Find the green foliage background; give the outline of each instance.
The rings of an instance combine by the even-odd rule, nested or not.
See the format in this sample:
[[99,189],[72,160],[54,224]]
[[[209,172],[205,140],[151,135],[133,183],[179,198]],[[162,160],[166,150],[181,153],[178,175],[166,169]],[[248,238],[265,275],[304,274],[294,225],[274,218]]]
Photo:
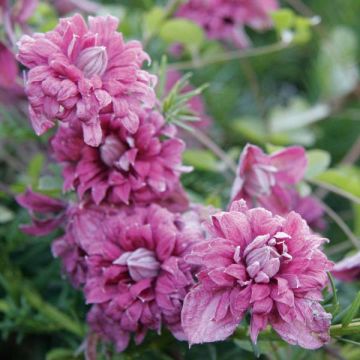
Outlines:
[[[262,55],[242,58],[186,69],[193,72],[192,83],[196,86],[209,83],[203,95],[206,102],[208,114],[214,119],[214,126],[208,135],[236,161],[243,146],[249,141],[268,148],[300,143],[309,149],[320,149],[326,151],[313,156],[311,187],[345,222],[356,236],[360,238],[360,206],[331,192],[326,192],[315,184],[331,184],[360,199],[360,164],[358,158],[348,160],[349,151],[360,139],[360,87],[359,78],[360,2],[356,0],[314,0],[302,1],[281,1],[283,7],[294,10],[296,16],[305,16],[301,12],[305,3],[305,15],[320,15],[321,24],[298,32],[300,39],[281,50],[270,50]],[[59,262],[53,259],[50,250],[51,237],[30,237],[20,232],[19,225],[29,221],[26,212],[17,205],[13,196],[30,185],[43,192],[54,196],[61,194],[61,180],[59,170],[51,161],[51,157],[46,150],[47,136],[36,137],[25,118],[15,108],[0,106],[0,359],[57,360],[83,359],[80,349],[86,331],[85,324],[86,307],[82,296],[62,277]],[[130,348],[126,354],[113,355],[112,359],[253,359],[257,351],[262,358],[279,359],[330,359],[334,357],[352,360],[360,359],[359,334],[335,340],[328,348],[310,352],[275,341],[261,340],[257,349],[253,349],[248,340],[231,340],[218,344],[195,346],[189,351],[186,344],[177,343],[166,333],[160,338],[150,334],[143,345]],[[154,62],[154,70],[164,54],[168,54],[170,67],[196,57],[197,64],[232,50],[228,47],[194,36],[194,30],[181,33],[161,30],[164,23],[161,17],[166,1],[144,0],[112,1],[102,1],[103,10],[121,18],[120,28],[127,38],[146,39],[146,47]],[[185,155],[185,162],[195,167],[194,172],[183,177],[183,182],[194,200],[218,206],[226,207],[233,176],[212,153],[202,147],[189,150]],[[328,228],[325,235],[331,239],[325,250],[334,261],[354,250],[350,240],[332,219],[328,217]],[[40,1],[40,6],[31,20],[31,26],[38,31],[50,29],[56,24],[58,16],[50,1]],[[262,34],[248,30],[255,48],[278,44],[283,24],[281,20],[276,29]],[[341,310],[354,300],[360,284],[336,283]],[[182,40],[186,46],[181,59],[173,59],[169,53],[168,41]],[[329,153],[331,159],[330,170],[326,170]],[[159,6],[160,19],[156,17],[155,6]],[[106,358],[104,347],[99,358]],[[303,188],[309,190],[309,183]]]

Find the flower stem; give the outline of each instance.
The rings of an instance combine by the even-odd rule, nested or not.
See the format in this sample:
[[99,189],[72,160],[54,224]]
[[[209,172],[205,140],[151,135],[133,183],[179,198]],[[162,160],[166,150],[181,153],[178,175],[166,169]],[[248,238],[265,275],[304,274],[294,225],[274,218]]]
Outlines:
[[82,337],[84,336],[84,330],[81,324],[77,323],[65,314],[58,310],[58,309],[47,303],[46,303],[36,291],[28,286],[24,286],[23,294],[29,304],[34,308],[40,313],[57,324],[63,328],[76,335]]
[[343,327],[342,324],[331,325],[330,332],[331,337],[341,336],[346,335],[359,334],[360,332],[360,321],[355,321],[357,322],[350,323],[347,327]]
[[360,239],[353,233],[349,227],[336,212],[329,207],[323,202],[319,200],[320,201],[323,208],[326,213],[338,226],[348,237],[354,246],[358,249],[360,249]]
[[205,134],[199,130],[192,127],[187,126],[182,128],[184,129],[190,133],[193,137],[210,150],[221,160],[222,160],[227,167],[228,168],[235,174],[237,173],[237,167],[235,162],[209,137]]
[[312,179],[307,179],[308,182],[317,186],[325,189],[336,194],[345,198],[357,204],[360,204],[360,198],[354,195],[335,186],[318,180]]
[[245,50],[238,50],[221,53],[216,54],[211,57],[207,57],[202,59],[180,62],[169,64],[168,69],[175,70],[194,69],[218,63],[244,58],[246,58],[264,55],[275,52],[277,52],[290,47],[290,44],[282,42],[278,42],[276,43],[256,48],[252,48]]

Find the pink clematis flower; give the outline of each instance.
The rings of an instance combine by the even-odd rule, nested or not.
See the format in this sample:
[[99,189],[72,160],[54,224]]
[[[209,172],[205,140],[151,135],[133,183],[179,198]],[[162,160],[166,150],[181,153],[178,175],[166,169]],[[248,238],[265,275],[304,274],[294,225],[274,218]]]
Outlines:
[[44,34],[24,35],[18,43],[19,47],[18,60],[30,70],[27,77],[26,88],[30,104],[29,108],[31,120],[35,131],[38,135],[42,134],[54,125],[56,119],[63,121],[80,121],[83,129],[84,141],[91,146],[97,146],[101,143],[102,135],[99,114],[108,113],[114,114],[114,120],[132,133],[137,131],[139,123],[139,113],[142,107],[153,107],[155,100],[154,88],[157,79],[146,71],[140,69],[145,60],[151,61],[147,54],[143,51],[140,43],[133,41],[125,43],[120,33],[116,32],[118,25],[117,19],[111,16],[103,17],[89,17],[89,27],[80,15],[76,15],[70,18],[61,19],[57,27],[53,30]]
[[263,208],[248,209],[245,200],[233,202],[229,212],[221,212],[212,216],[212,221],[208,226],[211,235],[208,240],[196,245],[186,259],[191,264],[201,265],[198,275],[198,284],[190,290],[184,301],[182,313],[182,324],[190,344],[223,340],[233,333],[247,311],[251,314],[250,334],[252,341],[256,341],[259,332],[269,324],[288,343],[311,349],[319,348],[329,340],[329,330],[331,315],[325,312],[319,303],[322,299],[321,291],[327,283],[326,271],[331,270],[332,264],[323,253],[319,247],[326,240],[312,233],[304,220],[297,214],[292,212],[285,217],[275,216]]
[[351,256],[346,257],[342,260],[334,265],[334,267],[332,273],[335,277],[341,280],[346,281],[353,281],[360,280],[360,252],[357,252],[357,253]]
[[190,0],[181,6],[177,13],[177,16],[189,19],[200,25],[206,32],[209,38],[219,40],[230,40],[236,46],[240,48],[244,48],[248,47],[250,42],[247,36],[244,27],[248,26],[256,30],[262,30],[271,26],[271,21],[269,15],[270,12],[278,8],[278,4],[277,0]]
[[15,25],[19,25],[23,31],[28,31],[26,24],[27,21],[33,14],[38,5],[38,0],[16,0],[13,6],[11,6],[11,0],[0,0],[0,25],[3,25],[5,32],[9,39],[12,44],[15,44],[15,36],[14,31]]
[[140,123],[136,132],[132,133],[116,122],[112,120],[112,116],[101,116],[103,140],[100,146],[96,148],[86,145],[83,141],[82,130],[78,123],[68,124],[61,126],[51,142],[55,157],[59,161],[64,163],[65,190],[75,188],[81,199],[89,195],[96,204],[100,204],[104,200],[115,204],[148,203],[155,201],[165,201],[175,193],[183,198],[185,194],[181,190],[179,179],[180,174],[189,169],[181,165],[181,156],[184,149],[184,142],[174,137],[176,129],[165,124],[163,117],[156,111],[148,112],[143,111],[140,117]]
[[[188,289],[193,283],[191,268],[183,259],[193,241],[193,231],[187,235],[180,216],[172,213],[156,205],[148,207],[128,207],[114,213],[114,208],[108,211],[102,220],[97,215],[90,224],[91,216],[85,212],[78,213],[77,222],[72,228],[72,232],[77,228],[76,240],[83,253],[86,264],[85,296],[88,304],[95,304],[87,317],[92,329],[105,339],[115,342],[118,351],[122,351],[127,347],[131,334],[135,334],[136,344],[141,343],[148,329],[159,331],[164,324],[179,339],[184,339],[180,318],[182,303]],[[98,212],[102,207],[97,207]]]
[[27,189],[25,193],[21,194],[16,197],[17,202],[24,208],[28,210],[32,218],[32,224],[28,225],[22,225],[20,230],[30,235],[39,236],[46,235],[60,227],[64,222],[66,218],[66,213],[68,205],[64,201],[57,199],[38,193],[34,192],[30,189]]
[[12,52],[4,43],[0,41],[0,103],[6,106],[7,105],[16,103],[21,100],[25,98],[24,88],[18,84],[17,80],[19,79],[18,74],[18,67],[16,59]]

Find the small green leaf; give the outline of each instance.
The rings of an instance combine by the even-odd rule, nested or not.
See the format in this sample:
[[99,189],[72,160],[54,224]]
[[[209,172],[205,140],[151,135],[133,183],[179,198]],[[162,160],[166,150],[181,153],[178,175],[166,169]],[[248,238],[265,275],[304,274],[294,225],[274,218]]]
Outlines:
[[294,12],[290,9],[286,9],[285,8],[277,10],[271,13],[271,17],[273,21],[275,29],[280,33],[286,30],[291,28],[294,24],[295,20],[295,16]]
[[198,48],[201,46],[204,40],[204,33],[202,29],[198,25],[193,22],[189,20],[183,19],[177,18],[179,19],[173,19],[166,21],[162,27],[161,27],[159,35],[166,42],[170,44],[178,42],[186,46],[191,49]]
[[307,151],[308,165],[305,176],[305,178],[310,179],[322,173],[328,168],[330,164],[331,158],[329,153],[323,150],[317,149],[313,149],[315,150],[311,150]]
[[10,221],[14,219],[14,213],[10,210],[4,206],[0,205],[0,224],[2,224]]
[[42,169],[44,162],[44,157],[41,153],[37,153],[31,160],[28,167],[28,176],[29,176],[31,180],[31,185],[36,186],[38,182]]
[[360,169],[356,167],[345,166],[337,168],[329,169],[317,176],[315,180],[320,180],[321,182],[329,184],[339,188],[359,198],[360,198]]
[[344,315],[344,316],[341,322],[343,327],[345,327],[349,325],[352,320],[357,314],[359,310],[360,306],[360,293],[359,291],[355,299],[349,307]]
[[157,34],[161,28],[163,22],[165,18],[165,13],[164,9],[159,7],[155,6],[149,12],[144,15],[144,27],[145,31],[148,36],[151,35]]
[[74,356],[74,351],[70,349],[60,348],[55,348],[57,349],[53,349],[47,353],[46,358],[46,360],[72,360],[79,359],[78,357]]
[[185,164],[188,165],[194,166],[196,169],[206,171],[210,171],[214,172],[218,171],[218,165],[216,157],[209,151],[205,150],[192,149],[184,152],[183,159]]

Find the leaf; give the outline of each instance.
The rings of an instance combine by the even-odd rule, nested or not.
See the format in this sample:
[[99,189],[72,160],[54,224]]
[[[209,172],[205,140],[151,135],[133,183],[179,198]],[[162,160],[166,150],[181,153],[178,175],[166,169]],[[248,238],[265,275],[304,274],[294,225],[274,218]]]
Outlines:
[[359,71],[357,65],[357,39],[356,35],[351,29],[344,27],[336,27],[329,35],[322,45],[319,54],[316,64],[315,69],[322,97],[330,99],[344,96],[353,90],[356,86],[359,80]]
[[286,107],[282,106],[277,106],[272,109],[270,113],[270,128],[272,133],[287,131],[301,128],[309,125],[315,122],[327,117],[330,113],[330,109],[329,105],[325,104],[318,104],[310,107],[306,100],[302,98],[298,97],[293,97],[290,101]]
[[53,349],[46,354],[46,360],[71,360],[80,359],[74,355],[74,351],[70,349],[60,348],[55,348],[57,349]]
[[294,12],[290,9],[286,9],[284,8],[278,10],[271,13],[271,17],[273,21],[274,27],[279,33],[281,33],[286,30],[291,28],[294,24],[295,20],[295,16]]
[[359,310],[360,306],[360,293],[359,291],[356,297],[345,313],[343,317],[341,322],[343,327],[345,327],[349,325],[352,320],[357,314]]
[[163,22],[165,17],[165,12],[162,8],[155,6],[148,12],[144,15],[144,25],[145,31],[148,35],[153,35],[158,33],[161,28]]
[[326,151],[318,149],[313,149],[315,150],[311,150],[307,151],[308,164],[307,169],[305,174],[305,178],[310,179],[315,177],[323,172],[329,167],[331,160],[330,154]]
[[28,176],[29,176],[31,180],[31,185],[36,186],[38,182],[42,169],[44,162],[44,157],[41,153],[37,153],[31,160],[28,167]]
[[322,182],[332,185],[360,198],[360,169],[355,167],[345,166],[340,167],[327,170],[316,177],[316,180],[320,180]]
[[159,34],[162,39],[166,42],[170,44],[178,42],[190,48],[199,48],[202,44],[204,40],[204,33],[202,29],[198,25],[193,22],[189,20],[177,18],[166,21],[162,27]]
[[205,150],[191,149],[192,150],[187,150],[184,152],[183,159],[185,164],[193,166],[197,169],[200,170],[216,172],[218,171],[218,165],[216,157],[209,151]]
[[4,206],[0,205],[0,224],[2,224],[10,221],[13,220],[15,215],[14,214],[12,211]]

